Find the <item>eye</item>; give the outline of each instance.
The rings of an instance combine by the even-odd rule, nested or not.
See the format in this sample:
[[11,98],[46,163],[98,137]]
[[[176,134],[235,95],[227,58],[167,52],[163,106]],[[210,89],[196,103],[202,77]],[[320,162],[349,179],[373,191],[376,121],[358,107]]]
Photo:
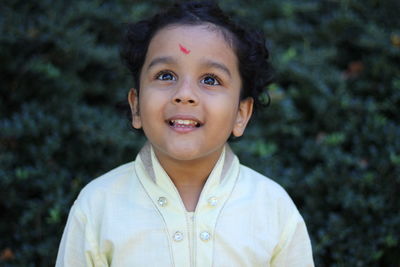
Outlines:
[[218,80],[216,75],[212,74],[206,74],[206,75],[202,80],[201,82],[205,84],[213,86],[220,85],[220,84],[219,80]]
[[176,80],[176,77],[173,75],[174,74],[168,71],[162,71],[158,73],[155,76],[155,77],[157,80],[168,81]]

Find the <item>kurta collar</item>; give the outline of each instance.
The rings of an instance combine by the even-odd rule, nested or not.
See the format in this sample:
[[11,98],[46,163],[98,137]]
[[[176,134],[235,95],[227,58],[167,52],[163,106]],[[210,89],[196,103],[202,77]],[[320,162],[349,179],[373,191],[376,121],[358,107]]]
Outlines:
[[[173,257],[174,266],[212,266],[212,259],[215,233],[214,231],[219,217],[234,188],[239,175],[240,165],[237,158],[230,149],[228,145],[225,146],[218,161],[210,174],[202,191],[194,213],[187,212],[178,191],[172,181],[167,174],[158,161],[152,149],[150,144],[146,144],[137,156],[135,163],[135,170],[139,180],[155,209],[160,214],[160,218],[164,222],[169,244]],[[203,235],[207,235],[207,244],[200,246],[197,239],[201,239]],[[198,264],[193,264],[192,260],[198,262]],[[199,258],[194,255],[204,255]]]
[[[145,180],[152,180],[144,182],[145,184],[152,183],[158,190],[162,191],[171,198],[182,203],[178,192],[172,181],[159,162],[150,143],[146,143],[145,145],[139,153],[135,163],[141,165],[141,168],[145,170],[145,178],[142,174],[140,180],[147,179]],[[238,172],[238,167],[239,163],[237,158],[228,145],[226,144],[216,164],[210,174],[201,193],[199,201],[200,202],[202,197],[213,195],[218,191],[222,190],[224,188],[230,191],[232,186],[224,186],[223,184],[228,183],[233,186],[234,183],[226,181],[232,179],[236,180]]]

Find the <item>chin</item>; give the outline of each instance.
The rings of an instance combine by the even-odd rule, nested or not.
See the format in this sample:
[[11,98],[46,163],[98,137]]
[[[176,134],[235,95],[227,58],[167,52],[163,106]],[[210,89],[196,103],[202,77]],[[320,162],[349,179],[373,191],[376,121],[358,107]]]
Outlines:
[[201,158],[205,156],[201,152],[197,150],[181,149],[174,149],[174,151],[170,151],[167,155],[172,158],[176,160],[185,161],[195,160]]
[[159,146],[157,150],[162,153],[160,153],[162,157],[169,158],[173,160],[180,161],[188,161],[200,159],[206,157],[211,153],[202,149],[203,147],[199,146],[195,146],[187,144],[188,145],[171,143],[166,147],[162,148],[161,150]]
[[188,141],[183,139],[177,140],[171,140],[168,142],[152,143],[154,148],[158,151],[159,156],[172,159],[178,161],[187,161],[203,159],[210,157],[215,158],[215,153],[219,153],[224,145],[218,143],[206,144],[200,140],[194,141],[196,140],[190,140]]
[[219,154],[221,150],[219,149],[210,149],[208,150],[203,147],[199,147],[197,148],[181,148],[172,150],[169,151],[168,155],[172,158],[179,161],[188,161],[204,159],[210,157],[214,160],[216,155],[215,153]]

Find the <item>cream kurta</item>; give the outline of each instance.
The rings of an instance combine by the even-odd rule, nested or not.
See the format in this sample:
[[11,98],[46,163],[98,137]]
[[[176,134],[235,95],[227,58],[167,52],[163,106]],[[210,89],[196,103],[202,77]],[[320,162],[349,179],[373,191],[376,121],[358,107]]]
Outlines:
[[123,165],[92,181],[82,191],[71,209],[58,254],[56,266],[78,267],[83,266],[110,266],[119,267],[142,266],[151,267],[174,266],[187,267],[228,266],[286,266],[291,267],[314,266],[310,242],[303,219],[288,195],[278,184],[256,172],[240,164],[227,145],[203,188],[195,213],[186,211],[177,190],[155,156],[150,145],[146,145],[139,154],[134,162]]

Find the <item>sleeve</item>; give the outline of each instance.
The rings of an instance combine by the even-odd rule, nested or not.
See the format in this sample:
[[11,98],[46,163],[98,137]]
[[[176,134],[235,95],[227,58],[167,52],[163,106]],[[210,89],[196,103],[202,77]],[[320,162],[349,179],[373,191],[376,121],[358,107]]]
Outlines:
[[304,220],[298,212],[297,209],[289,220],[285,226],[283,231],[281,235],[280,241],[276,248],[275,248],[271,262],[271,267],[283,267],[285,266],[289,267],[293,266],[300,267],[313,267],[314,265],[311,244]]
[[80,267],[103,266],[107,266],[100,263],[98,254],[95,252],[97,251],[92,232],[93,232],[88,223],[87,218],[75,202],[70,211],[65,229],[64,230],[58,252],[56,263],[55,267]]

